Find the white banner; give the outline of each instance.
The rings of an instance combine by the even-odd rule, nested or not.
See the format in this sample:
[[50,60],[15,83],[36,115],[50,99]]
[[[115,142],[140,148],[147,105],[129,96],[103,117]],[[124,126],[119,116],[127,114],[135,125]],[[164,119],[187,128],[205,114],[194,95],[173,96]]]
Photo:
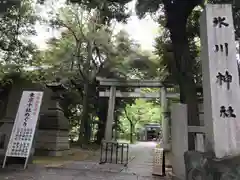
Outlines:
[[204,121],[206,129],[206,144],[207,150],[214,150],[217,158],[221,158],[229,156],[240,155],[240,114],[240,105],[239,107],[240,97],[239,76],[236,55],[236,48],[232,12],[232,8],[230,4],[212,5],[208,4],[203,13],[201,21],[201,54],[203,73],[204,110]]
[[6,156],[9,157],[9,156],[14,157],[23,157],[28,158],[30,153],[36,128],[37,123],[41,105],[43,96],[43,92],[37,91],[24,91],[22,95],[18,109],[18,110],[14,123],[11,135],[7,149]]

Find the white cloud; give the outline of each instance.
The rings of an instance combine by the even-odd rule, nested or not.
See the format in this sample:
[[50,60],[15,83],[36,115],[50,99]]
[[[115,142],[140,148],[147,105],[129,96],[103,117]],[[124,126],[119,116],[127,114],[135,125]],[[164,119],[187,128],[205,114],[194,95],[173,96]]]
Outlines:
[[126,25],[121,24],[117,24],[116,28],[117,30],[115,31],[121,31],[119,30],[123,29],[129,33],[130,37],[140,44],[141,44],[142,48],[146,50],[152,50],[153,48],[154,40],[157,34],[158,27],[157,23],[156,23],[152,20],[150,16],[148,16],[145,18],[141,20],[140,21],[136,15],[132,15],[134,16],[131,16]]

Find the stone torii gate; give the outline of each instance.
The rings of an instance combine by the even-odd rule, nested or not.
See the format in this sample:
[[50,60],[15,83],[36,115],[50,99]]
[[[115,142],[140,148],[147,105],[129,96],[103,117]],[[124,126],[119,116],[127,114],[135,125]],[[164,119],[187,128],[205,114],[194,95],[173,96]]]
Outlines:
[[[169,125],[168,108],[167,110],[168,99],[171,98],[178,98],[180,94],[176,93],[167,93],[166,87],[163,84],[163,83],[158,80],[124,80],[110,79],[102,78],[98,77],[97,79],[100,83],[101,86],[110,87],[110,91],[103,91],[99,92],[99,96],[102,97],[109,97],[108,107],[108,111],[106,127],[105,132],[105,140],[110,141],[108,140],[112,140],[112,125],[114,120],[114,116],[115,102],[116,97],[125,98],[136,98],[134,97],[143,98],[161,98],[161,105],[163,109],[162,117],[162,125],[161,123],[163,136],[162,147],[167,150],[171,149],[170,148],[169,137],[169,129],[170,131]],[[141,88],[145,87],[152,88],[159,88],[162,90],[159,92],[142,93],[140,92],[126,92],[116,91],[117,86],[118,87],[126,87]]]

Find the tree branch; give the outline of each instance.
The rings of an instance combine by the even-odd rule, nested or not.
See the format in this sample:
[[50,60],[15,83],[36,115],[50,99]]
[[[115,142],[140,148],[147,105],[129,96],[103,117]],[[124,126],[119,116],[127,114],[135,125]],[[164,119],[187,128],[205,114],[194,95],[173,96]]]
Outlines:
[[71,32],[76,42],[80,41],[79,40],[76,34],[72,28],[67,25],[68,24],[63,23],[63,21],[61,21],[60,24],[61,26],[67,28],[67,30]]
[[79,72],[83,79],[85,80],[86,78],[83,72],[82,72],[80,63],[77,64]]

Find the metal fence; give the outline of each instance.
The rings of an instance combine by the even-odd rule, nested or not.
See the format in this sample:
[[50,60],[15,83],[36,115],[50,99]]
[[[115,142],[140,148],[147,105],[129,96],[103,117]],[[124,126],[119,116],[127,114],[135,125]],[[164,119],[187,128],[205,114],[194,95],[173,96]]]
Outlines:
[[121,143],[114,141],[102,141],[101,146],[100,164],[107,163],[120,164],[124,164],[125,166],[128,164],[129,152],[129,144],[127,143]]

